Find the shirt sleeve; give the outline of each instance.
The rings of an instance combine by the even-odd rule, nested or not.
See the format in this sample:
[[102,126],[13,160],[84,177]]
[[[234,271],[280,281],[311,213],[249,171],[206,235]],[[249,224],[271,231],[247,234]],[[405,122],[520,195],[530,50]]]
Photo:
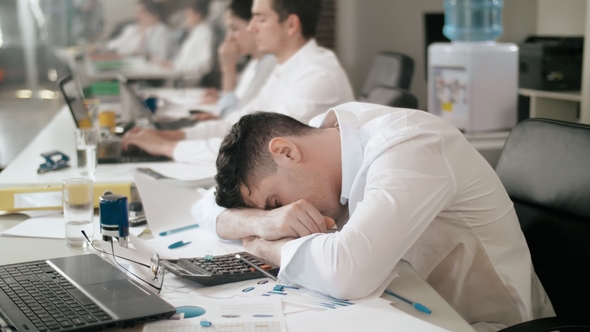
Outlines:
[[449,205],[456,191],[454,178],[442,151],[442,142],[437,134],[422,134],[391,147],[373,161],[368,168],[363,199],[357,205],[348,222],[341,231],[333,234],[316,234],[288,242],[282,247],[280,278],[338,298],[352,299],[365,297],[375,291],[391,273],[401,258],[439,213]]
[[182,45],[177,57],[174,61],[174,70],[185,78],[194,78],[199,79],[208,72],[210,71],[212,63],[212,34],[210,30],[204,28],[199,31],[194,31],[195,35],[190,38]]
[[193,204],[191,212],[194,217],[199,223],[200,227],[215,237],[219,238],[216,229],[216,224],[217,218],[227,209],[216,205],[215,198],[214,194],[215,188],[211,188],[205,196]]
[[216,161],[218,153],[222,140],[221,138],[214,138],[210,139],[204,140],[180,141],[178,142],[173,152],[173,159],[178,162],[189,163],[201,163],[205,161],[209,161],[213,163]]

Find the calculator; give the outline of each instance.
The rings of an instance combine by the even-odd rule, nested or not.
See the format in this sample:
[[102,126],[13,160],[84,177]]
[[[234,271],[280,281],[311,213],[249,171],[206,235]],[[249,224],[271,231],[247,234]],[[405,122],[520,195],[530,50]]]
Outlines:
[[234,256],[238,254],[271,275],[278,276],[279,267],[258,257],[246,252],[231,253],[233,254],[190,258],[181,258],[176,260],[168,259],[160,259],[162,265],[167,270],[181,278],[194,281],[205,286],[210,286],[266,277],[265,275]]

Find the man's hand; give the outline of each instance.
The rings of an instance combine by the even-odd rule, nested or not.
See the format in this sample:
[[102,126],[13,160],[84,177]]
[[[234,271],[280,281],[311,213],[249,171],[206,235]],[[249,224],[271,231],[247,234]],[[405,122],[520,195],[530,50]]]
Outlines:
[[312,204],[304,200],[300,200],[282,207],[267,211],[267,213],[264,219],[259,236],[268,240],[275,240],[288,237],[295,238],[301,237],[316,233],[324,233],[335,225],[335,221],[328,217],[323,216]]
[[287,238],[275,241],[269,241],[256,236],[246,237],[242,241],[246,251],[278,266],[280,266],[281,262],[281,249],[284,244],[294,239],[291,238]]
[[172,158],[177,142],[164,137],[169,134],[162,134],[163,132],[159,132],[155,130],[140,128],[136,127],[125,134],[122,140],[122,150],[128,150],[133,145],[153,155],[160,155]]
[[203,94],[201,102],[203,104],[216,104],[219,99],[219,93],[217,89],[213,88],[207,88],[205,92]]
[[226,40],[219,46],[218,51],[219,59],[222,70],[230,69],[233,70],[236,68],[239,57],[239,50],[238,45],[235,41],[231,40]]
[[296,238],[315,233],[324,233],[335,225],[334,220],[324,216],[312,205],[303,199],[282,207],[271,210],[264,210],[251,208],[227,210],[219,216],[216,225],[218,235],[222,238],[229,239],[241,239],[250,236],[257,236],[267,240],[276,240],[286,238]]

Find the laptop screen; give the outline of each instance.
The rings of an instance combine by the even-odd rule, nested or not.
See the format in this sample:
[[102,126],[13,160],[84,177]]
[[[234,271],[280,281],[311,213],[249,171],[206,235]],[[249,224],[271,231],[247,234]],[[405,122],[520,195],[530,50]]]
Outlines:
[[73,117],[78,128],[85,127],[89,124],[91,127],[91,119],[87,110],[83,102],[84,98],[81,89],[71,75],[69,75],[60,80],[59,85],[60,89]]

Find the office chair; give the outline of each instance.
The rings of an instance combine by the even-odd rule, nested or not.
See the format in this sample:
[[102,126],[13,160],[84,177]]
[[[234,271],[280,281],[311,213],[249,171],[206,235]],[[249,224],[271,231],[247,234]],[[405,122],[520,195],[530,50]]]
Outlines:
[[361,101],[393,107],[407,108],[416,109],[418,108],[418,102],[416,97],[408,91],[402,89],[382,86],[373,89],[366,98],[362,98]]
[[414,68],[414,61],[409,56],[399,53],[387,51],[381,51],[374,59],[361,92],[360,98],[366,98],[372,90],[380,86],[384,86],[409,90]]
[[515,325],[503,330],[505,332],[571,330],[568,328],[590,329],[590,306],[588,302],[590,298],[590,280],[586,270],[590,265],[590,126],[545,119],[529,119],[518,124],[511,132],[507,139],[496,167],[496,171],[512,200],[531,253],[534,268],[556,310],[557,317],[540,319]]

